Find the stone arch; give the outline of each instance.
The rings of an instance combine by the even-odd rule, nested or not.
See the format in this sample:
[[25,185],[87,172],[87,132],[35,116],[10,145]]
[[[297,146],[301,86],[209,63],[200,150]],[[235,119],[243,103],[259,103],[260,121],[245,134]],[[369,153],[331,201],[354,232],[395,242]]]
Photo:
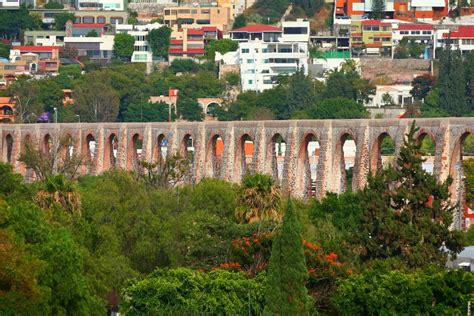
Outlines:
[[335,148],[334,157],[334,164],[333,175],[336,180],[336,192],[341,193],[356,187],[356,178],[354,172],[355,166],[355,162],[357,155],[357,149],[358,141],[353,131],[347,130],[339,134]]
[[143,156],[143,136],[139,133],[134,133],[130,140],[128,147],[128,156],[127,154],[128,160],[127,158],[128,169],[137,170],[138,170],[139,166],[139,163]]
[[74,141],[72,135],[68,132],[66,132],[61,135],[60,141],[61,143],[60,151],[61,150],[60,154],[60,158],[64,161],[68,161],[72,159],[76,150],[74,146]]
[[186,133],[188,134],[185,134],[181,141],[179,149],[179,153],[182,157],[186,157],[189,160],[190,164],[194,164],[194,158],[195,154],[194,151],[194,147],[195,137],[190,133]]
[[107,137],[107,141],[105,145],[104,162],[104,170],[112,169],[117,167],[118,157],[119,142],[116,133],[112,133]]
[[83,148],[82,152],[84,153],[86,159],[87,173],[92,174],[94,174],[95,167],[96,163],[97,151],[97,142],[95,137],[92,133],[88,133],[85,138],[85,140],[83,144]]
[[160,133],[156,139],[155,150],[154,148],[153,157],[153,161],[157,162],[164,161],[168,155],[169,153],[169,140],[166,134],[162,133]]
[[306,132],[303,136],[300,143],[298,155],[298,173],[297,180],[302,187],[300,187],[304,196],[309,197],[319,196],[319,190],[316,184],[317,178],[317,173],[320,154],[321,146],[318,135],[315,131],[311,130]]
[[283,175],[285,171],[286,165],[285,167],[285,162],[287,150],[287,142],[285,138],[278,132],[273,134],[268,143],[267,148],[267,153],[266,157],[269,159],[270,167],[270,173],[277,182],[281,185],[283,180]]
[[[20,167],[22,170],[20,171],[24,174],[24,178],[26,182],[32,182],[35,178],[35,171],[31,168],[27,167],[23,162]],[[34,143],[33,138],[28,132],[23,138],[23,140],[21,146],[21,151],[23,154],[26,150],[28,145],[29,146],[34,146]]]
[[437,142],[436,144],[436,139],[433,134],[429,131],[425,130],[421,130],[416,137],[416,140],[419,145],[421,145],[421,151],[425,160],[422,164],[423,169],[429,173],[434,175],[434,170]]
[[211,177],[221,178],[223,174],[223,156],[225,143],[224,142],[224,137],[219,133],[213,133],[209,139],[206,150],[206,159],[207,169],[210,173]]
[[454,202],[459,204],[460,208],[456,209],[454,216],[454,220],[453,224],[455,229],[461,229],[464,223],[463,214],[463,209],[465,205],[466,200],[465,199],[465,183],[464,168],[463,161],[466,159],[465,154],[466,154],[463,149],[463,145],[466,139],[470,136],[474,135],[474,132],[471,130],[466,130],[456,137],[451,156],[451,160],[450,164],[449,173],[453,180],[450,189],[451,198]]
[[239,180],[247,174],[249,173],[253,173],[255,169],[255,152],[256,148],[255,143],[255,138],[252,134],[248,133],[244,133],[237,139],[237,143],[235,155],[235,162],[234,166],[235,170],[235,179]]
[[6,162],[12,164],[13,162],[13,148],[14,140],[12,134],[8,133],[5,137],[4,155],[5,159]]
[[53,149],[53,140],[50,134],[48,133],[44,135],[42,143],[42,147],[41,149],[44,154],[50,154],[52,149]]
[[215,116],[212,114],[213,110],[217,108],[222,106],[219,102],[211,101],[213,102],[209,102],[204,108],[204,113],[208,116],[213,116],[211,117]]
[[373,175],[379,170],[393,162],[395,156],[396,148],[395,142],[388,132],[382,132],[376,139],[372,145],[370,156],[370,170]]

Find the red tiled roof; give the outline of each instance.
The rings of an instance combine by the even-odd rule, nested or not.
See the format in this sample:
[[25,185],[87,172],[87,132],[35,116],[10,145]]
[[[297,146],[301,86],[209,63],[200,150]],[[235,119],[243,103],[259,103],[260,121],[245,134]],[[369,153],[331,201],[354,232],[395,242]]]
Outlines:
[[187,32],[188,35],[204,35],[204,31],[201,29],[188,29]]
[[12,46],[12,49],[15,50],[19,50],[22,52],[51,52],[56,49],[60,50],[60,46],[34,46],[30,45],[28,46]]
[[252,24],[254,25],[249,25],[241,28],[230,31],[231,32],[243,32],[252,33],[271,32],[282,32],[282,31],[279,27],[271,25],[259,24]]
[[210,32],[211,31],[221,31],[215,26],[204,26],[200,28],[202,29],[201,30]]
[[391,26],[391,23],[385,22],[380,21],[382,20],[363,20],[362,23],[363,26]]
[[433,26],[429,24],[399,24],[398,29],[399,30],[433,30]]
[[73,24],[73,27],[84,28],[104,28],[105,24],[93,23],[76,23],[78,24]]
[[457,31],[453,31],[449,33],[445,33],[443,34],[443,38],[450,38],[448,37],[455,38],[474,38],[474,26],[470,25],[463,25],[459,26]]
[[169,51],[170,54],[204,54],[204,49],[202,48],[194,48],[196,49],[189,48],[185,51],[181,48],[170,48]]

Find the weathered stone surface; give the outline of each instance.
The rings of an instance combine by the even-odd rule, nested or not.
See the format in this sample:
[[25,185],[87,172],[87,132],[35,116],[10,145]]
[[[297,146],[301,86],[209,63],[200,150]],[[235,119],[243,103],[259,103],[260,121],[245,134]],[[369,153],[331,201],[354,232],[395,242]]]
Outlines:
[[[136,169],[138,158],[153,162],[161,153],[161,142],[167,143],[168,152],[178,152],[185,153],[190,137],[194,148],[193,177],[192,181],[199,181],[205,177],[217,177],[234,182],[239,182],[248,168],[277,176],[277,160],[275,156],[275,142],[279,134],[286,145],[281,184],[283,190],[302,197],[308,193],[311,182],[306,148],[309,140],[314,137],[318,140],[321,148],[316,173],[316,197],[321,199],[328,191],[341,192],[345,187],[345,177],[342,147],[345,138],[353,138],[357,147],[352,188],[362,188],[366,183],[367,175],[380,166],[380,144],[384,135],[389,135],[395,141],[397,154],[403,143],[404,136],[412,123],[411,119],[388,119],[384,120],[317,120],[240,122],[168,123],[98,123],[54,124],[0,124],[2,153],[1,157],[2,161],[11,163],[16,171],[32,178],[26,168],[18,160],[23,142],[29,138],[43,150],[47,150],[48,144],[54,144],[63,135],[69,135],[73,138],[75,150],[83,154],[89,154],[89,140],[94,139],[96,143],[92,166],[81,170],[85,173],[99,174],[111,168]],[[470,133],[474,133],[474,118],[440,118],[438,119],[417,119],[416,124],[420,127],[419,138],[429,135],[436,142],[436,152],[434,162],[434,172],[442,182],[450,176],[455,180],[452,189],[452,198],[457,199],[461,176],[458,166],[461,159],[461,141]],[[251,138],[254,143],[252,163],[247,166],[245,161],[244,148],[245,138]],[[215,157],[215,141],[218,136],[224,141],[224,151],[221,157]],[[138,139],[142,141],[142,149],[140,158],[136,153]],[[115,159],[112,141],[115,137],[117,142]]]

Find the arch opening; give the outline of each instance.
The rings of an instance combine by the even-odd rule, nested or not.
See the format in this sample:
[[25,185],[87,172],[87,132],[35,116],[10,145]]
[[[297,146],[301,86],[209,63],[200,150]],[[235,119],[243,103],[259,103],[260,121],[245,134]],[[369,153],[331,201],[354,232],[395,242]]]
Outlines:
[[219,135],[214,135],[211,139],[211,161],[212,165],[211,169],[213,178],[214,177],[221,177],[223,155],[224,149],[224,142],[221,136]]
[[302,146],[301,147],[302,152],[300,155],[300,161],[303,165],[303,174],[302,176],[304,180],[304,195],[307,197],[312,197],[316,196],[317,192],[317,172],[320,154],[321,147],[316,135],[313,133],[309,133],[304,137]]
[[155,156],[155,160],[158,161],[162,160],[164,161],[168,155],[168,148],[169,142],[165,134],[160,134],[157,139],[157,147],[156,145],[157,151]]
[[131,157],[132,167],[136,170],[139,168],[140,162],[143,156],[143,137],[139,134],[138,133],[133,135],[132,140],[131,153]]
[[389,134],[384,132],[378,136],[373,146],[371,156],[370,165],[370,169],[373,175],[379,170],[387,167],[394,164],[395,160],[395,155],[396,147],[394,141]]
[[11,134],[8,134],[6,137],[6,160],[8,163],[12,163],[12,159],[13,145],[13,138]]
[[422,163],[422,167],[427,173],[432,174],[433,174],[434,170],[434,162],[435,158],[436,144],[432,136],[427,133],[423,133],[421,134],[420,134],[417,140],[420,145],[420,150],[425,161]]
[[283,179],[283,177],[285,166],[284,164],[286,155],[286,143],[284,139],[281,134],[277,133],[272,137],[271,144],[271,158],[272,174],[273,178],[281,183]]
[[240,145],[239,151],[241,167],[241,175],[242,177],[247,174],[251,173],[255,170],[254,161],[254,153],[255,147],[254,140],[249,134],[245,134],[241,137],[239,147]]
[[357,146],[355,141],[352,135],[348,133],[344,133],[339,140],[337,147],[337,151],[340,158],[338,164],[339,162],[339,185],[338,192],[340,193],[353,190],[354,174],[355,159],[357,155]]
[[115,133],[112,133],[108,138],[107,143],[106,154],[105,158],[106,156],[108,160],[108,166],[105,167],[108,168],[114,168],[117,166],[118,148],[118,138]]
[[191,134],[186,134],[183,138],[181,145],[180,152],[181,156],[187,159],[189,162],[191,166],[194,162],[194,150],[195,152],[194,144],[194,140]]
[[53,147],[53,143],[52,138],[50,134],[46,134],[43,139],[43,153],[46,154],[50,154]]
[[222,106],[218,103],[216,102],[212,102],[208,104],[205,109],[205,114],[210,117],[216,117],[217,115],[217,113],[218,109]]
[[88,134],[86,138],[86,142],[87,156],[91,161],[93,161],[96,155],[96,150],[97,144],[95,139],[93,135],[92,134]]

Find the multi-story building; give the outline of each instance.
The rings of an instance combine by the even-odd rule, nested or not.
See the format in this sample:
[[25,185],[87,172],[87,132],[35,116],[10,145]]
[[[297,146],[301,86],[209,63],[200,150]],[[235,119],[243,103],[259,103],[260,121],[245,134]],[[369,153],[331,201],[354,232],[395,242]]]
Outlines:
[[118,25],[115,28],[116,33],[127,33],[135,38],[134,51],[131,60],[133,62],[153,62],[153,56],[151,46],[148,40],[148,35],[150,31],[159,28],[163,25],[158,23],[152,23],[154,24],[138,25],[132,25],[128,24]]
[[26,30],[24,34],[24,45],[45,46],[63,46],[66,33],[65,31],[45,30]]
[[[422,19],[437,20],[448,15],[449,7],[449,0],[387,0],[385,3],[385,18],[391,18],[410,21],[417,19]],[[359,18],[364,16],[372,11],[372,6],[373,0],[336,0],[336,9],[335,14],[336,18],[353,17]]]
[[3,123],[13,122],[15,119],[14,109],[16,105],[16,102],[14,98],[10,97],[0,97],[0,122]]
[[436,48],[441,48],[446,47],[447,43],[449,42],[453,51],[459,49],[463,54],[474,50],[474,25],[460,25],[454,30],[444,29],[440,29],[436,30],[434,39]]
[[33,9],[29,12],[40,14],[42,18],[42,22],[47,25],[55,24],[55,15],[62,13],[72,13],[75,15],[75,19],[74,23],[91,23],[108,24],[113,25],[126,23],[129,15],[127,11],[112,10],[108,11],[104,10],[80,10],[50,9]]
[[434,29],[433,25],[429,24],[422,24],[418,23],[416,24],[399,24],[394,27],[392,31],[392,38],[395,43],[399,43],[403,38],[408,38],[406,39],[414,40],[419,43],[428,44],[433,40],[434,33]]
[[21,60],[31,60],[31,63],[29,63],[29,70],[33,72],[44,73],[57,73],[59,69],[59,63],[60,65],[59,56],[59,46],[30,46],[13,46],[10,52],[10,62],[14,63]]
[[75,0],[75,5],[77,10],[93,10],[118,11],[122,11],[126,10],[126,4],[124,0]]
[[392,40],[392,27],[391,23],[380,21],[382,20],[363,20],[361,21],[352,21],[351,26],[351,34],[350,43],[354,55],[359,55],[362,51],[366,54],[378,55],[391,56],[393,43]]
[[216,59],[225,65],[231,65],[235,64],[240,66],[242,91],[263,91],[271,88],[277,84],[277,77],[284,75],[290,75],[301,69],[308,75],[309,40],[310,30],[308,21],[298,20],[295,22],[282,22],[282,28],[266,25],[252,25],[232,31],[230,35],[232,39],[239,41],[239,46],[238,51],[229,53],[224,55],[216,54]]
[[206,43],[211,40],[216,40],[222,38],[222,32],[215,26],[204,26],[200,27],[195,25],[193,26],[183,26],[183,28],[173,31],[171,35],[169,53],[169,61],[171,62],[177,58],[192,58],[202,56],[204,55]]
[[255,40],[259,40],[265,42],[276,42],[282,35],[282,31],[279,27],[271,25],[255,24],[233,30],[229,32],[230,38],[235,41],[242,42],[246,42]]
[[0,9],[15,9],[20,7],[20,0],[0,0]]
[[185,24],[211,25],[215,25],[223,30],[227,30],[231,28],[233,21],[233,11],[232,7],[228,7],[208,5],[202,5],[200,6],[188,6],[168,7],[164,9],[164,23],[170,27],[176,26],[181,26]]
[[100,37],[64,37],[64,46],[67,48],[75,48],[78,52],[78,56],[87,56],[91,60],[102,64],[106,64],[110,62],[114,55],[114,51],[113,47],[114,43],[114,35],[104,35]]

